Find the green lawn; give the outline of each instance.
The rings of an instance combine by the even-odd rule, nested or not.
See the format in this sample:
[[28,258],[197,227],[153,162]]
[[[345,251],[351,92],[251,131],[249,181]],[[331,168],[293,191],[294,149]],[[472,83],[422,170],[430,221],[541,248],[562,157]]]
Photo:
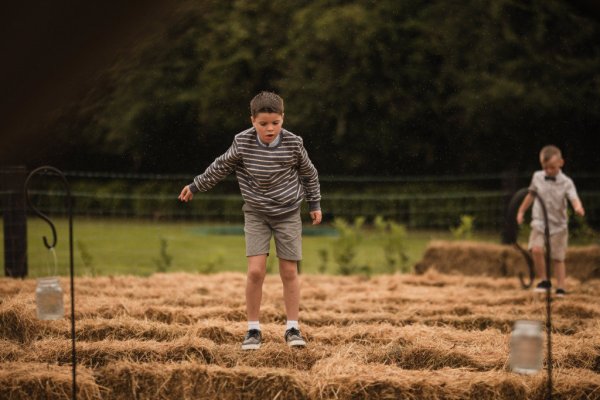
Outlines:
[[[148,275],[158,270],[161,258],[161,238],[166,242],[166,256],[172,258],[168,271],[204,272],[209,271],[245,271],[246,266],[244,238],[239,225],[215,226],[184,222],[154,222],[131,220],[88,219],[76,218],[74,224],[74,255],[76,275],[98,275],[121,274]],[[51,254],[43,245],[42,236],[47,235],[50,240],[51,230],[41,219],[30,218],[28,224],[28,243],[29,277],[53,274],[54,263]],[[319,253],[324,248],[331,253],[336,237],[331,235],[333,230],[329,225],[315,228],[330,234],[326,236],[317,236],[312,226],[307,226],[303,241],[304,260],[301,265],[302,273],[316,273],[323,268]],[[382,247],[374,234],[367,232],[357,251],[357,265],[368,265],[375,274],[385,272],[385,261]],[[450,232],[409,231],[406,241],[410,266],[419,260],[429,241],[435,239],[451,239]],[[68,231],[66,219],[57,219],[58,243],[56,248],[59,275],[68,274]],[[331,258],[325,269],[325,273],[336,273],[338,267]],[[478,235],[477,240],[498,241],[497,234]],[[277,273],[276,259],[270,256],[269,271]],[[0,230],[1,243],[3,248],[3,231]]]

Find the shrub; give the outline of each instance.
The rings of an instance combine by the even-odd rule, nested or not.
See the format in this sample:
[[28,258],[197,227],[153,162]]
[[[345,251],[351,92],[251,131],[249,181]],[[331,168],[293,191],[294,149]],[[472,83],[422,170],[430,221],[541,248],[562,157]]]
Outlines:
[[84,265],[89,271],[91,276],[93,277],[97,276],[97,272],[94,263],[93,258],[87,247],[83,241],[77,239],[76,243],[82,260]]
[[357,217],[352,225],[342,218],[335,218],[333,225],[339,234],[338,238],[333,242],[333,256],[334,260],[338,265],[338,272],[342,275],[349,275],[359,273],[363,273],[370,275],[372,269],[368,266],[358,266],[355,261],[358,247],[363,239],[362,228],[365,221],[365,217]]
[[460,240],[466,240],[471,239],[473,235],[474,223],[475,217],[468,215],[461,215],[460,220],[460,224],[454,228],[449,228],[454,238]]
[[403,272],[409,272],[408,256],[406,252],[406,238],[407,234],[405,226],[397,223],[392,220],[385,221],[382,216],[377,216],[374,221],[374,224],[379,240],[382,245],[386,262],[386,268],[388,273],[394,273],[398,271]]
[[165,272],[171,267],[173,257],[167,252],[168,243],[165,238],[160,238],[160,244],[159,257],[154,260],[158,272]]
[[204,274],[212,273],[216,271],[220,271],[224,269],[224,255],[221,251],[211,255],[206,262],[202,264],[198,271],[201,273],[206,273]]
[[318,267],[318,272],[322,274],[326,272],[328,268],[329,258],[329,251],[323,248],[318,250],[318,253],[320,261],[321,261]]

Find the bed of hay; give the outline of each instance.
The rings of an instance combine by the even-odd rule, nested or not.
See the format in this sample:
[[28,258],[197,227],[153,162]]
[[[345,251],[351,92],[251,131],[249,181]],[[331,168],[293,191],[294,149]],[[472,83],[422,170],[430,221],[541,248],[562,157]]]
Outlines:
[[[241,352],[240,343],[246,328],[244,297],[245,275],[234,273],[210,275],[162,274],[149,277],[105,277],[76,279],[76,324],[78,363],[78,399],[532,399],[542,399],[545,387],[545,373],[523,377],[507,370],[510,332],[515,319],[544,319],[544,297],[519,289],[517,279],[444,275],[431,270],[421,275],[400,275],[371,277],[302,275],[301,327],[308,341],[307,349],[289,349],[283,341],[284,321],[281,283],[277,275],[266,277],[261,320],[264,339],[260,351]],[[69,399],[71,387],[70,320],[46,321],[36,320],[34,298],[35,280],[0,279],[0,399]],[[554,301],[554,399],[600,399],[600,280],[569,281],[570,296]],[[63,288],[68,288],[68,279],[63,279]]]

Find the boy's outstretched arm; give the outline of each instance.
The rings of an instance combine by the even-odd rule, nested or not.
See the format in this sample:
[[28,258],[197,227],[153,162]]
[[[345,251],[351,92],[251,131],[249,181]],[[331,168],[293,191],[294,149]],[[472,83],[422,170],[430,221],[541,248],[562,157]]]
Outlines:
[[220,181],[222,180],[234,170],[240,158],[236,142],[234,141],[230,148],[225,153],[214,160],[204,173],[195,177],[193,183],[185,186],[178,197],[179,201],[187,202],[193,199],[194,193],[201,191],[207,191],[216,185]]
[[518,224],[522,224],[524,220],[524,215],[527,210],[532,204],[535,198],[533,197],[535,196],[530,193],[528,193],[521,204],[518,211],[516,219],[518,223]]

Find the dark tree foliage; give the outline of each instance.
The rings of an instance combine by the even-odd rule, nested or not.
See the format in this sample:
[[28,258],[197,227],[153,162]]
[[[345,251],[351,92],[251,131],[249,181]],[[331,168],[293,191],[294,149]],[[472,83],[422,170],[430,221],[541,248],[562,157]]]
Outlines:
[[157,32],[105,73],[93,92],[77,104],[65,109],[52,130],[60,143],[68,143],[61,155],[73,169],[87,169],[198,173],[229,147],[234,134],[250,126],[248,102],[260,90],[276,90],[286,101],[286,128],[304,137],[310,155],[322,174],[414,174],[489,173],[537,168],[537,151],[550,142],[563,148],[569,171],[600,171],[595,153],[600,146],[600,23],[562,0],[443,0],[427,1],[365,0],[343,1],[324,0],[287,2],[227,0],[183,3],[178,16],[165,32]]

